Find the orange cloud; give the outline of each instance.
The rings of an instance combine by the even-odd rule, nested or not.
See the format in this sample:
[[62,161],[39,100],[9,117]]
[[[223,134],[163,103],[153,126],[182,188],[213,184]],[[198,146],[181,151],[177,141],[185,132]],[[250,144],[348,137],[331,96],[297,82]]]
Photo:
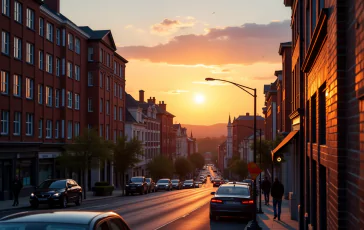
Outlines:
[[[177,36],[165,44],[160,44],[152,47],[140,46],[131,46],[118,48],[118,52],[123,56],[128,59],[148,60],[152,62],[160,63],[177,64],[194,65],[198,64],[211,65],[238,64],[243,64],[247,65],[259,62],[274,63],[279,63],[281,59],[278,54],[278,47],[281,42],[291,40],[290,31],[290,21],[286,20],[281,22],[272,22],[268,24],[262,24],[250,23],[237,27],[215,28],[210,29],[206,34],[200,35],[193,34]],[[173,25],[177,22],[171,21],[164,22],[167,25]]]
[[195,22],[193,17],[187,17],[188,22],[184,22],[177,20],[165,19],[160,23],[152,25],[151,28],[152,33],[160,34],[160,35],[172,33],[177,31],[177,30],[186,28],[194,26]]

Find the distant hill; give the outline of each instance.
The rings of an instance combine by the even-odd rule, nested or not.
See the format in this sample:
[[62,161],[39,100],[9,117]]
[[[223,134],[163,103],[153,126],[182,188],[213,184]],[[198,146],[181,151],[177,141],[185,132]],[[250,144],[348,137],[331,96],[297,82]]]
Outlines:
[[208,125],[196,125],[180,124],[184,127],[187,128],[188,136],[190,136],[192,130],[193,136],[193,137],[198,138],[212,137],[216,137],[227,136],[227,124],[225,123],[218,123],[220,124]]

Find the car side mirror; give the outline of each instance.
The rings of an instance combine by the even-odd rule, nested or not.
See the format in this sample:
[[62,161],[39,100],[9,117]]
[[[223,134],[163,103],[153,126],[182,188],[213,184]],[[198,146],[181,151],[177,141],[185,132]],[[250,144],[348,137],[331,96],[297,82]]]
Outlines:
[[211,195],[215,195],[215,192],[211,192]]
[[67,184],[67,188],[70,188],[68,189],[72,188],[72,186],[70,183],[68,186]]

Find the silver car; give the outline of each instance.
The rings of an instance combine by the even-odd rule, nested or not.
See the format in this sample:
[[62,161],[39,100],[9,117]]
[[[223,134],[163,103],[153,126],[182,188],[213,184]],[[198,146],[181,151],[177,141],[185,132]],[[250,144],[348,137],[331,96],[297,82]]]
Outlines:
[[156,191],[162,190],[171,191],[172,189],[172,183],[170,179],[166,178],[162,179],[161,179],[157,181],[156,186]]

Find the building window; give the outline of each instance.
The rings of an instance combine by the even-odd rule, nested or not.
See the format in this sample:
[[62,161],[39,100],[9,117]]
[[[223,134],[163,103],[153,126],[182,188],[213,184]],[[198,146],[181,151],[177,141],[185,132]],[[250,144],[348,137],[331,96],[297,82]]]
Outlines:
[[119,137],[123,137],[123,131],[121,129],[119,132]]
[[316,143],[317,142],[316,137],[317,118],[316,120],[317,115],[316,113],[317,111],[316,106],[316,94],[314,94],[311,98],[311,137],[312,143]]
[[1,134],[4,135],[8,135],[9,133],[9,111],[6,111],[2,110],[1,115]]
[[103,86],[103,75],[101,72],[99,78],[99,83],[101,89]]
[[42,136],[43,132],[43,121],[44,120],[40,119],[38,125],[38,133],[39,133],[38,137],[41,138],[42,138],[43,134]]
[[43,104],[43,85],[39,84],[38,87],[38,102],[39,104]]
[[117,63],[118,62],[114,61],[114,73],[116,76],[117,72]]
[[99,126],[99,136],[102,137],[103,135],[103,126],[101,123]]
[[110,104],[108,99],[106,102],[106,112],[108,116],[110,113],[110,107],[109,106]]
[[47,86],[46,87],[46,105],[50,107],[52,106],[52,98],[53,92],[51,91],[53,91],[51,87]]
[[75,66],[75,80],[80,81],[80,67],[76,65]]
[[21,132],[21,113],[19,112],[15,112],[14,115],[14,119],[13,123],[14,125],[14,129],[13,133],[15,136],[19,136]]
[[78,54],[80,54],[80,41],[77,37],[75,40],[75,52]]
[[7,94],[5,95],[9,94],[9,73],[4,71],[1,71],[1,80],[0,78],[1,82],[0,89],[1,94]]
[[9,33],[4,31],[2,31],[2,53],[7,54],[5,55],[9,55]]
[[123,90],[122,86],[119,86],[119,98],[122,99],[123,97]]
[[59,78],[60,74],[60,59],[58,58],[56,58],[56,76],[58,76]]
[[93,86],[93,76],[92,72],[88,72],[88,86]]
[[32,136],[33,134],[33,114],[27,113],[26,114],[26,135],[28,136]]
[[44,19],[40,17],[39,20],[39,35],[43,37],[44,35]]
[[60,29],[57,28],[56,31],[56,43],[59,47],[60,46],[61,40],[60,35],[61,37],[60,33]]
[[20,97],[21,95],[21,76],[17,75],[14,75],[13,78],[13,95],[16,96]]
[[47,23],[47,35],[46,37],[48,41],[49,39],[49,41],[53,42],[53,25],[49,23]]
[[93,49],[94,48],[90,47],[88,49],[88,61],[91,62],[93,61]]
[[110,89],[110,81],[109,77],[106,77],[106,88],[108,92]]
[[69,62],[67,64],[67,76],[70,78],[72,78],[72,64],[73,63]]
[[92,98],[88,98],[88,112],[93,112],[93,109]]
[[29,99],[33,99],[34,86],[34,82],[33,79],[27,78],[26,79],[26,98]]
[[114,120],[117,120],[117,106],[114,106]]
[[107,140],[109,140],[109,125],[106,125],[106,129],[105,138]]
[[34,64],[34,46],[33,44],[27,43],[26,46],[26,62],[30,64]]
[[103,49],[100,49],[99,60],[102,64],[103,62]]
[[106,62],[107,66],[110,66],[110,54],[107,53],[107,57]]
[[6,16],[10,17],[10,0],[2,0],[2,14],[6,15]]
[[74,135],[75,137],[79,137],[80,133],[80,123],[78,122],[75,123],[74,131]]
[[119,107],[119,121],[122,121],[123,117],[122,118],[123,112],[123,108],[121,107]]
[[56,121],[55,126],[55,139],[58,139],[59,137],[59,121]]
[[101,114],[103,111],[103,100],[101,97],[99,105],[99,110]]
[[52,138],[52,120],[47,120],[46,123],[46,138],[48,139]]
[[42,70],[43,70],[43,51],[40,50],[39,53],[39,69]]
[[73,50],[73,35],[72,34],[68,34],[68,48],[71,50]]
[[320,145],[326,145],[326,91],[326,84],[324,84],[319,90],[319,136],[319,141]]
[[55,89],[55,107],[58,108],[59,108],[59,104],[60,90],[59,89]]
[[46,66],[46,70],[48,73],[52,73],[53,71],[53,56],[49,54],[46,54],[46,63],[47,61]]
[[68,121],[68,131],[67,129],[68,133],[67,131],[67,137],[68,139],[72,139],[72,121]]
[[23,58],[22,57],[22,42],[20,38],[14,37],[14,58],[19,59]]
[[79,94],[75,94],[75,109],[78,110],[80,109],[80,95]]
[[119,77],[122,78],[122,65],[119,65]]
[[14,4],[14,20],[18,22],[18,23],[22,23],[22,4],[17,1],[15,1]]
[[67,92],[68,96],[68,108],[72,108],[72,92],[69,91]]
[[118,94],[117,93],[117,83],[114,83],[114,95],[116,98]]
[[312,9],[311,13],[312,17],[311,22],[311,33],[313,34],[314,31],[316,26],[317,9],[317,4],[316,0],[311,0],[311,9]]
[[115,144],[117,141],[117,131],[116,128],[113,132],[113,138]]
[[27,18],[26,25],[29,28],[33,30],[34,30],[34,11],[31,9],[27,8],[26,13]]

